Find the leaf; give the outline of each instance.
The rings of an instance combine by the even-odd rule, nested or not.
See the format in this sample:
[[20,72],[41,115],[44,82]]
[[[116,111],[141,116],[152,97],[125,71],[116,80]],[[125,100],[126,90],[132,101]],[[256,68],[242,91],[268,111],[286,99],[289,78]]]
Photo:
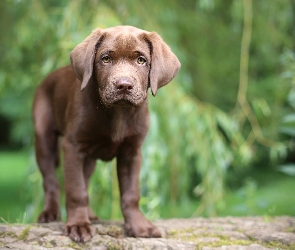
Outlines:
[[282,118],[282,122],[285,123],[290,123],[294,122],[295,124],[295,113],[291,113],[291,114],[286,115]]
[[287,98],[288,101],[290,105],[294,108],[295,108],[295,91],[293,90],[291,90]]
[[264,98],[257,98],[259,99],[254,99],[252,102],[253,108],[256,114],[256,115],[261,116],[260,114],[262,114],[262,115],[267,117],[271,115],[271,110],[268,104]]
[[280,127],[279,130],[280,133],[291,136],[292,137],[294,137],[295,135],[295,126],[294,128],[290,127]]
[[290,176],[295,176],[295,164],[284,164],[286,165],[282,165],[278,166],[277,171],[278,171]]

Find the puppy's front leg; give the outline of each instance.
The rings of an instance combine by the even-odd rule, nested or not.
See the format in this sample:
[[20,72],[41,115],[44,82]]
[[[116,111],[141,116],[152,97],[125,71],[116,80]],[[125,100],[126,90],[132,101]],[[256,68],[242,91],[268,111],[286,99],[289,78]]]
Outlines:
[[138,237],[162,237],[159,231],[152,223],[147,220],[139,209],[140,190],[139,185],[139,174],[141,166],[141,161],[142,159],[140,147],[136,147],[133,142],[129,144],[125,145],[123,144],[121,148],[117,158],[117,170],[120,190],[121,202],[121,207],[125,222],[125,228],[127,236]]
[[90,222],[88,214],[88,199],[87,186],[84,179],[83,170],[84,164],[86,161],[83,156],[79,155],[75,146],[65,138],[63,142],[64,156],[64,165],[65,187],[66,198],[67,220],[63,233],[64,235],[68,235],[71,239],[77,242],[83,242],[87,241],[92,237],[93,233],[93,229]]

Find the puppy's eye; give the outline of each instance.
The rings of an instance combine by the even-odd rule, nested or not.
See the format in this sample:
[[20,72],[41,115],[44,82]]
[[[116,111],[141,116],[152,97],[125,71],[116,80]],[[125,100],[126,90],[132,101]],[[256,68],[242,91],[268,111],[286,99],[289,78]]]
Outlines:
[[105,57],[104,55],[101,59],[103,63],[107,63],[106,64],[111,62],[111,60],[110,56],[106,55]]
[[137,59],[137,63],[141,65],[144,65],[147,61],[146,60],[143,56],[139,56]]

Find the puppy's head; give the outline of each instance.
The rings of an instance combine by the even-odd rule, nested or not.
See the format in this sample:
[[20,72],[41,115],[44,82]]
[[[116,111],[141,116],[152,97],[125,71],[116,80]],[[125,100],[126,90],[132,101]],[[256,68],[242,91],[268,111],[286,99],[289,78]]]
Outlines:
[[81,43],[74,48],[70,55],[72,66],[77,76],[82,81],[81,91],[88,85],[90,81],[96,81],[102,102],[107,106],[139,106],[143,103],[147,96],[147,90],[150,86],[154,96],[156,95],[157,89],[165,85],[172,80],[180,68],[180,64],[177,58],[159,35],[153,32],[149,32],[129,26],[119,26],[106,29],[96,29]]

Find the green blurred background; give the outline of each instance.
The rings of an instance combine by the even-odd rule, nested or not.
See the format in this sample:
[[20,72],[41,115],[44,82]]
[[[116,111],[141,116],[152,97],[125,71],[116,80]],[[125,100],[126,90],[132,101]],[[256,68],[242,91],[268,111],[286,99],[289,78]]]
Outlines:
[[[286,215],[295,216],[295,167],[294,163],[295,107],[295,0],[256,1],[246,0],[173,0],[143,1],[87,0],[1,0],[0,5],[0,191],[0,222],[33,222],[42,208],[43,191],[41,177],[36,165],[34,155],[31,113],[32,100],[36,87],[49,72],[69,63],[69,52],[93,30],[98,27],[104,28],[117,25],[132,25],[146,30],[158,32],[170,46],[182,63],[182,68],[176,79],[158,92],[156,97],[149,96],[151,116],[151,127],[143,148],[144,160],[141,175],[141,208],[150,219],[173,217],[244,215],[261,215],[265,216]],[[89,189],[91,203],[97,215],[104,219],[120,218],[118,185],[116,178],[115,161],[106,164],[99,162]],[[62,215],[65,220],[64,199],[62,195]],[[58,173],[62,187],[62,169],[58,168]]]

